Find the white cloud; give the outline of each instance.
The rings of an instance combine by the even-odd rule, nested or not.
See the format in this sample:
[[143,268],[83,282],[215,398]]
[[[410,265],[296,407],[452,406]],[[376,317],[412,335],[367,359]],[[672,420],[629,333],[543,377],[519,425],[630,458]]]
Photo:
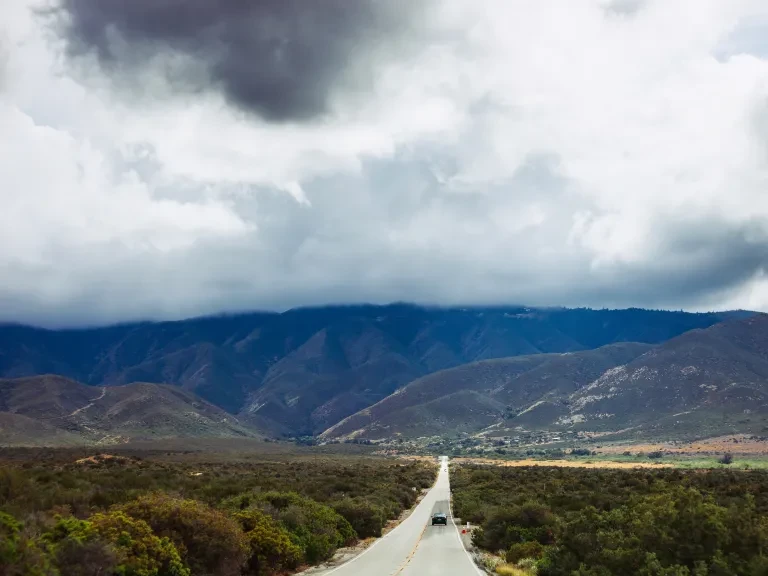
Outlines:
[[[0,20],[8,24],[0,103],[0,318],[50,323],[101,322],[134,318],[181,316],[227,309],[292,306],[332,301],[515,302],[534,304],[632,305],[702,307],[741,306],[768,310],[764,276],[768,243],[768,54],[755,27],[768,33],[768,9],[760,2],[577,2],[484,0],[475,4],[456,0],[429,4],[432,34],[423,46],[377,68],[373,92],[337,94],[334,117],[307,123],[269,123],[232,108],[217,94],[134,100],[120,93],[95,70],[75,73],[28,1],[0,4]],[[153,78],[150,63],[142,76]]]

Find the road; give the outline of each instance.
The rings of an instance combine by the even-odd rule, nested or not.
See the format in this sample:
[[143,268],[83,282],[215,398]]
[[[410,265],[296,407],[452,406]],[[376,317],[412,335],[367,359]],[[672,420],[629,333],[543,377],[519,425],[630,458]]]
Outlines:
[[[322,576],[434,576],[476,576],[482,574],[465,551],[459,536],[459,530],[452,521],[449,504],[450,498],[448,460],[443,456],[436,483],[412,512],[402,523],[355,558],[342,566],[323,572]],[[449,518],[448,526],[431,526],[431,515],[436,512],[445,512]]]

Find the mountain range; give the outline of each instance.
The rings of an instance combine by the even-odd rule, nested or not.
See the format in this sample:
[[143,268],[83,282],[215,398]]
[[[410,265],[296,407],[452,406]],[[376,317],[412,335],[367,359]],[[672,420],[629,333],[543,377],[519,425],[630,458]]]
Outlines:
[[[55,375],[66,379],[72,389],[63,396],[91,401],[105,390],[108,399],[121,388],[156,386],[150,394],[165,398],[174,390],[187,412],[189,404],[203,406],[210,416],[215,408],[235,418],[216,434],[262,433],[289,436],[331,434],[328,430],[347,430],[358,413],[431,378],[478,363],[491,373],[483,361],[512,366],[558,381],[557,391],[573,393],[609,368],[624,365],[647,352],[648,345],[658,345],[690,331],[709,328],[727,320],[751,318],[752,312],[698,313],[643,310],[539,309],[521,307],[433,308],[396,304],[387,306],[343,306],[292,310],[282,313],[254,313],[167,322],[150,322],[90,329],[51,330],[19,325],[0,325],[0,377],[14,382],[13,386],[32,386],[34,376]],[[520,410],[535,393],[480,394],[470,386],[454,393],[465,395],[444,402],[465,408],[478,401],[491,413]],[[32,413],[0,405],[0,422],[14,422],[15,429],[31,429],[32,424],[19,417],[31,418],[41,427],[51,424]],[[57,434],[73,433],[77,437],[132,433],[131,425],[116,424],[113,431],[107,421],[94,427],[95,435],[56,426]],[[183,425],[176,423],[164,429],[188,433]],[[581,363],[572,366],[556,358],[572,358]],[[40,394],[56,397],[55,391],[46,387]],[[85,415],[99,412],[94,406]],[[8,434],[0,433],[0,444]]]
[[369,438],[433,436],[447,431],[472,433],[485,432],[492,436],[513,436],[521,431],[587,431],[614,439],[699,437],[730,432],[764,432],[768,427],[768,316],[763,314],[690,331],[657,346],[632,343],[610,345],[593,350],[559,354],[545,354],[481,361],[434,373],[415,381],[380,402],[349,417],[324,432],[326,438]]

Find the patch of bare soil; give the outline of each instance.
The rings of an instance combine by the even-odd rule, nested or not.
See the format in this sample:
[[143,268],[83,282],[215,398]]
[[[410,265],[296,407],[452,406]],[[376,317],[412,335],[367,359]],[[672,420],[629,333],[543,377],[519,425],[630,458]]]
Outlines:
[[398,454],[395,452],[389,455],[395,455],[399,458],[404,460],[415,461],[420,461],[425,462],[431,464],[436,464],[437,460],[434,456],[412,455],[406,455]]
[[710,456],[722,454],[728,452],[735,455],[750,456],[768,456],[768,440],[760,437],[739,434],[716,437],[692,442],[671,442],[636,444],[607,444],[599,447],[595,450],[600,454],[622,454],[627,451],[633,454],[660,451],[666,454],[673,454],[691,456]]
[[500,460],[476,458],[463,458],[459,457],[451,460],[456,463],[491,465],[510,467],[535,466],[558,467],[599,468],[624,469],[647,468],[653,468],[672,467],[669,464],[645,462],[620,462],[580,460],[536,460],[532,459],[516,460]]
[[131,459],[126,457],[108,454],[100,454],[92,456],[79,459],[74,462],[77,464],[99,464],[104,463],[110,461],[122,463],[127,463],[131,461]]

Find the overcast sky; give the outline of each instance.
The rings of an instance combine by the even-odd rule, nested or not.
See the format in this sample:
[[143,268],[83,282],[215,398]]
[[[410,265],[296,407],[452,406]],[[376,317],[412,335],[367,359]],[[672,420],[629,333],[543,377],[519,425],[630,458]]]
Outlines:
[[328,303],[408,301],[439,304],[513,303],[531,305],[641,306],[691,309],[768,308],[768,4],[763,0],[354,0],[62,0],[58,2],[0,1],[0,319],[55,326],[180,317],[234,310],[273,309]]

